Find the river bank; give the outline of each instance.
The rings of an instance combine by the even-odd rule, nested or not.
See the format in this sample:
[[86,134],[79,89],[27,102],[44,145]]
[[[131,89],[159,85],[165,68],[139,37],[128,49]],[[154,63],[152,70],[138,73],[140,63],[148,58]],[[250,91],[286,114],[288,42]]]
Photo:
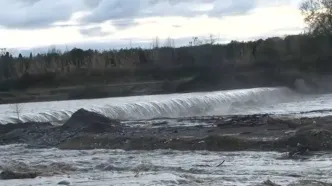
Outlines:
[[[285,118],[278,118],[271,115],[226,116],[222,117],[205,117],[174,119],[170,119],[163,121],[158,121],[152,124],[150,120],[142,121],[137,121],[140,125],[134,125],[132,121],[129,126],[125,121],[112,120],[99,114],[80,109],[62,126],[55,126],[49,123],[35,123],[9,124],[0,126],[0,145],[23,143],[33,147],[39,147],[50,148],[54,147],[62,149],[114,149],[137,150],[146,150],[165,149],[182,150],[241,151],[249,150],[270,151],[287,151],[296,149],[298,142],[313,151],[328,150],[332,150],[332,135],[330,123],[332,121],[332,117],[308,118],[295,119]],[[174,121],[180,121],[183,123],[200,123],[199,125],[187,126],[171,126]],[[150,123],[150,126],[146,126],[143,122]]]
[[329,83],[332,78],[330,75],[316,75],[305,73],[299,71],[285,70],[282,72],[276,72],[276,70],[257,69],[253,70],[235,69],[224,68],[218,72],[213,71],[191,76],[174,78],[169,80],[151,79],[140,81],[136,80],[107,83],[99,82],[79,83],[74,86],[65,85],[61,85],[54,87],[40,86],[42,87],[32,87],[22,90],[0,91],[0,104],[5,104],[31,102],[72,100],[89,99],[133,96],[167,94],[178,93],[203,92],[227,90],[246,89],[264,87],[286,87],[296,92],[308,94],[319,94],[332,92],[332,88]]

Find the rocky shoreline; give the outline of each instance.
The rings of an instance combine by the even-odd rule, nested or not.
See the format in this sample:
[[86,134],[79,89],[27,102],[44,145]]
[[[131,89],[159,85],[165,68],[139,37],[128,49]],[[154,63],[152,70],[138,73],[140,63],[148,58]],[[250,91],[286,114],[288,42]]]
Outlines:
[[[332,120],[331,116],[316,118],[303,118],[299,119],[279,118],[272,115],[256,115],[236,116],[214,117],[199,117],[193,118],[171,119],[160,122],[150,126],[144,126],[144,122],[150,121],[138,121],[142,125],[129,125],[124,122],[110,119],[99,114],[80,109],[62,126],[55,126],[49,123],[25,123],[0,125],[0,145],[16,144],[21,143],[26,144],[34,148],[50,148],[54,147],[62,149],[109,149],[142,150],[168,149],[179,150],[198,150],[221,151],[245,151],[249,150],[256,151],[295,151],[299,148],[299,144],[307,150],[314,151],[327,151],[332,150],[332,127],[330,124]],[[172,126],[172,122],[180,122],[185,123],[203,123],[198,125]]]

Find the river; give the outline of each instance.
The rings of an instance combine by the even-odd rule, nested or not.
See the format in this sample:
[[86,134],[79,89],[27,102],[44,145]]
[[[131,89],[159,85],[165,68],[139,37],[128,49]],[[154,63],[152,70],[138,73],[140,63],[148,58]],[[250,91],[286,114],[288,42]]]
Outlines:
[[[281,184],[286,184],[299,179],[314,179],[324,181],[332,181],[332,153],[321,153],[304,160],[291,160],[279,159],[284,155],[277,152],[227,152],[187,151],[162,150],[148,151],[98,150],[74,150],[68,151],[56,149],[30,149],[18,144],[14,145],[0,146],[0,170],[10,167],[18,170],[28,168],[51,173],[35,179],[1,181],[0,185],[54,185],[63,180],[69,181],[73,185],[174,185],[253,185],[269,179]],[[83,100],[61,101],[0,105],[0,122],[4,124],[10,122],[16,122],[18,118],[15,108],[19,108],[20,120],[24,122],[31,121],[44,121],[60,124],[68,119],[77,109],[82,108],[97,112],[112,118],[124,120],[129,124],[135,124],[137,120],[147,120],[155,118],[174,118],[196,116],[248,114],[265,113],[280,115],[287,117],[316,116],[331,115],[332,94],[316,95],[302,95],[283,87],[276,88],[262,88],[209,92],[178,94],[144,96]],[[221,166],[217,165],[225,161]]]

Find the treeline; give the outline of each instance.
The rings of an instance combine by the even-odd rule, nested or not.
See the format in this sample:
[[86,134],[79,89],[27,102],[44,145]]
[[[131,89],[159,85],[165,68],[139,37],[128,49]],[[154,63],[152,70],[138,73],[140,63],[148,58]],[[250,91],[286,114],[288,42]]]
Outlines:
[[191,76],[204,73],[210,74],[212,69],[217,73],[229,68],[236,69],[248,70],[252,68],[271,68],[280,70],[289,69],[294,69],[312,73],[324,73],[332,71],[331,54],[332,56],[332,36],[295,35],[282,38],[275,37],[262,40],[243,42],[233,41],[227,44],[201,43],[195,37],[195,42],[191,42],[188,46],[176,48],[168,46],[163,47],[155,46],[151,49],[132,48],[128,49],[102,51],[90,50],[84,50],[77,48],[72,49],[71,51],[61,52],[54,49],[42,54],[31,54],[27,57],[20,55],[14,57],[8,52],[4,52],[0,58],[0,88],[2,91],[14,89],[20,89],[32,87],[42,87],[47,86],[51,87],[92,83],[96,84],[120,82],[130,82],[144,80],[167,80]]

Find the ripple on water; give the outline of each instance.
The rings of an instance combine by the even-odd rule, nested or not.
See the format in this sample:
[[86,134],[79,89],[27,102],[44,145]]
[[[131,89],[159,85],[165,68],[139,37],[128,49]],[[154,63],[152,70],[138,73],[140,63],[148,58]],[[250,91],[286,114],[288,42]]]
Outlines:
[[[74,184],[81,185],[105,185],[105,183],[113,185],[137,185],[141,184],[150,185],[176,185],[181,183],[183,185],[248,185],[261,182],[265,180],[270,179],[278,183],[288,183],[303,178],[310,179],[327,180],[332,181],[332,155],[328,153],[314,156],[308,160],[299,161],[278,159],[282,154],[274,152],[232,152],[182,151],[165,150],[147,151],[100,150],[80,150],[38,149],[26,149],[24,145],[10,145],[8,146],[0,146],[0,167],[22,167],[42,171],[45,176],[31,180],[12,180],[0,182],[0,185],[13,185],[15,186],[28,184],[35,185],[53,185],[62,180],[67,180]],[[223,161],[226,161],[220,166],[216,166]],[[8,158],[10,155],[10,162]]]

